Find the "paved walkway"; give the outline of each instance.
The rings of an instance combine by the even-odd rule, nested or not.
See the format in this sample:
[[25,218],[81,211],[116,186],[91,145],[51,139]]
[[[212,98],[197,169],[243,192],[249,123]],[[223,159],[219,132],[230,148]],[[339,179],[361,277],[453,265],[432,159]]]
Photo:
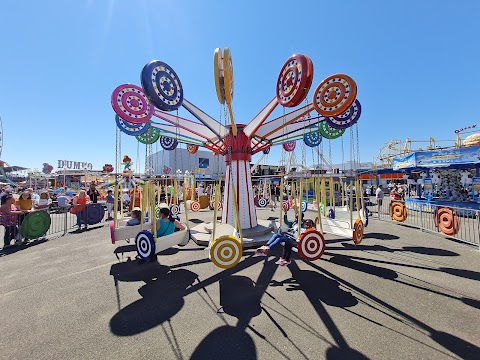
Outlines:
[[[357,247],[348,240],[327,235],[327,251],[321,259],[309,264],[296,258],[288,268],[274,265],[278,255],[274,250],[270,257],[255,257],[252,250],[245,251],[243,260],[234,269],[220,270],[210,262],[206,251],[192,242],[184,248],[172,248],[161,254],[157,262],[138,265],[134,258],[133,246],[125,243],[119,249],[109,242],[108,228],[104,227],[32,244],[0,258],[0,321],[2,332],[0,336],[0,359],[109,359],[139,358],[184,359],[480,359],[480,315],[480,253],[476,248],[400,225],[372,220],[363,243]],[[211,218],[212,212],[191,214],[192,224]],[[257,215],[264,219],[277,214],[262,208]]]

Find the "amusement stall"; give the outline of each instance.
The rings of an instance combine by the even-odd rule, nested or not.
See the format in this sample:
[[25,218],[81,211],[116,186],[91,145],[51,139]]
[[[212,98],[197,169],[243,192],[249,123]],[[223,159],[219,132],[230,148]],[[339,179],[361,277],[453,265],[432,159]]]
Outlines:
[[408,211],[420,212],[426,214],[433,214],[433,220],[439,232],[455,237],[459,231],[462,223],[461,219],[474,219],[478,216],[480,209],[480,133],[473,136],[467,137],[461,147],[414,152],[404,156],[393,159],[392,164],[393,170],[404,172],[415,183],[417,196],[408,198],[404,202],[392,201],[390,208],[390,214],[394,220],[401,222],[406,220]]

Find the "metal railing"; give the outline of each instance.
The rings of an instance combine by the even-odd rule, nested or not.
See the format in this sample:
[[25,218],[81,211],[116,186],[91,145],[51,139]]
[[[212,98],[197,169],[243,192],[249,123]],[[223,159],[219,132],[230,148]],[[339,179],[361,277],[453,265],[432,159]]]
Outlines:
[[[407,202],[403,202],[407,208],[408,214],[403,224],[425,231],[456,239],[468,243],[473,244],[480,247],[480,210],[476,209],[464,208],[453,206],[447,206],[456,213],[458,220],[457,232],[452,235],[446,235],[441,232],[436,220],[436,211],[441,207],[446,207],[441,205],[431,204],[427,202],[408,202],[407,198]],[[385,197],[382,206],[379,208],[374,197],[370,197],[370,201],[367,202],[367,209],[371,212],[373,217],[377,217],[383,221],[398,222],[390,217],[390,209],[391,197]]]
[[[63,236],[67,234],[70,231],[75,229],[77,221],[76,215],[70,213],[70,206],[62,207],[51,207],[47,209],[36,211],[47,211],[50,215],[51,223],[49,228],[46,234],[41,238],[53,238]],[[100,225],[105,225],[109,223],[105,222],[107,214],[106,212],[102,221],[91,226],[96,227]],[[3,243],[4,227],[0,225],[0,243]]]

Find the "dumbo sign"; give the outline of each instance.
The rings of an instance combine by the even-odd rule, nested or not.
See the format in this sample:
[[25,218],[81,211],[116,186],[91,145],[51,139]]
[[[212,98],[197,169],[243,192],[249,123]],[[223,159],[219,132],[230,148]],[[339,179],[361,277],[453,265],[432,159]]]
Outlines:
[[66,169],[85,170],[90,170],[94,169],[92,163],[64,160],[58,160],[58,168],[61,169],[65,168]]

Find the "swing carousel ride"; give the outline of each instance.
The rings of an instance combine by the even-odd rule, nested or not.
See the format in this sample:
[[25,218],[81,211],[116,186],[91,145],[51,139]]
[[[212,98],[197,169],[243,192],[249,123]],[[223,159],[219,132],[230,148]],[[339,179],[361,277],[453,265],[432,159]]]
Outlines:
[[[216,206],[214,210],[221,209],[221,222],[212,238],[210,255],[215,264],[222,267],[231,267],[239,261],[242,250],[242,230],[252,229],[258,226],[251,175],[250,164],[253,155],[261,152],[268,153],[274,145],[281,144],[285,152],[294,152],[297,139],[302,139],[308,147],[317,147],[323,138],[332,139],[340,137],[346,129],[357,123],[361,113],[361,106],[356,98],[357,86],[353,79],[344,74],[335,74],[327,77],[315,89],[310,103],[306,100],[313,81],[314,69],[312,60],[304,54],[295,54],[288,58],[279,73],[273,98],[246,124],[236,123],[233,109],[234,81],[232,55],[228,48],[218,49],[214,50],[214,77],[217,97],[225,115],[224,121],[214,119],[185,98],[181,81],[174,69],[164,62],[155,60],[145,65],[141,73],[141,87],[131,84],[120,85],[112,93],[111,102],[116,115],[116,123],[122,132],[136,136],[138,140],[146,144],[152,144],[158,140],[163,150],[174,150],[180,143],[184,143],[190,153],[195,153],[201,146],[224,158],[226,164],[225,187],[221,206]],[[324,240],[320,232],[314,230],[319,236],[307,236],[308,240],[302,248],[308,259],[318,258],[319,249],[324,248]],[[181,107],[187,110],[196,120],[179,117],[177,110]],[[283,107],[283,115],[270,120],[270,116],[278,105]],[[218,238],[224,238],[223,246],[219,246]],[[289,111],[285,108],[296,108]]]

